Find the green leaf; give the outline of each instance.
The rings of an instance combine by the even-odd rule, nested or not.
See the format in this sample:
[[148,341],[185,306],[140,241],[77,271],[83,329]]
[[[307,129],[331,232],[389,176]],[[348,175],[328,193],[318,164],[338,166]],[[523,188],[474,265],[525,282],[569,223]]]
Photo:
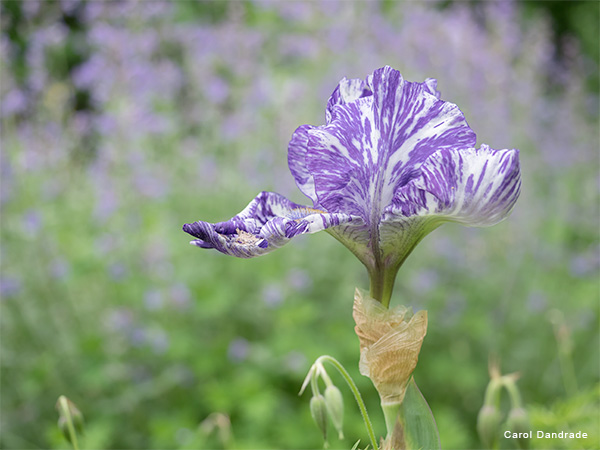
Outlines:
[[398,420],[404,431],[404,437],[407,450],[430,449],[441,450],[441,445],[436,423],[430,408],[414,381],[412,377],[408,384],[405,397],[399,409]]

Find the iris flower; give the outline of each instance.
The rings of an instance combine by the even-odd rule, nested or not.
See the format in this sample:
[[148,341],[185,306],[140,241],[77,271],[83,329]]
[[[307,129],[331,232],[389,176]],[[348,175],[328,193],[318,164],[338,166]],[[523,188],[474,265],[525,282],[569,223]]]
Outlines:
[[475,149],[476,136],[455,104],[441,100],[436,80],[428,79],[422,83],[405,81],[398,71],[387,66],[376,70],[365,79],[342,79],[329,99],[326,109],[326,124],[321,126],[301,125],[293,134],[288,151],[288,165],[300,190],[312,200],[312,206],[299,205],[276,193],[262,192],[241,212],[226,222],[210,223],[200,221],[184,225],[183,230],[196,238],[190,243],[202,248],[212,248],[226,254],[244,258],[259,256],[279,248],[296,236],[325,230],[350,249],[367,268],[371,282],[370,296],[388,306],[397,270],[421,239],[444,222],[455,222],[470,226],[491,226],[506,218],[519,196],[521,183],[518,150],[495,150],[485,145]]

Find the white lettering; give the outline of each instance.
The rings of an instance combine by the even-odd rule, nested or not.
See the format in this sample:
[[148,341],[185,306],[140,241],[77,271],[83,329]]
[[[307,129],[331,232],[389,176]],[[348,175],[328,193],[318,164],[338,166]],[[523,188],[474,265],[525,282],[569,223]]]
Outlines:
[[[577,432],[570,432],[565,430],[558,432],[546,432],[539,430],[535,433],[537,438],[555,439],[576,439],[574,438],[581,439],[581,438],[588,439],[588,433],[579,431]],[[518,433],[513,433],[512,437],[515,438]],[[504,437],[509,437],[506,432]],[[529,436],[531,438],[531,431]]]
[[504,433],[504,437],[508,439],[532,438],[532,431],[526,432],[513,432],[507,429]]

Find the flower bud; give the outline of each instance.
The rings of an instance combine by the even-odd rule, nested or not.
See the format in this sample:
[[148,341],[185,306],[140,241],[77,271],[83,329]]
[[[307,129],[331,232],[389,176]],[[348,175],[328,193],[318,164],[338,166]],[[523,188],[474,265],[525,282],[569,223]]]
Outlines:
[[327,410],[335,428],[336,428],[340,440],[343,439],[343,413],[344,415],[343,398],[341,392],[335,385],[328,385],[324,394]]
[[[506,423],[506,429],[507,429],[514,433],[525,433],[530,431],[530,425],[527,413],[524,408],[520,407],[510,409]],[[516,438],[516,443],[520,449],[525,449],[529,448],[529,439],[523,438]]]
[[310,403],[310,409],[312,417],[318,427],[321,431],[323,435],[324,440],[328,439],[327,438],[327,410],[326,401],[324,395],[319,394],[312,397]]
[[356,324],[355,331],[360,340],[361,354],[359,368],[361,374],[370,378],[378,391],[383,405],[399,404],[403,401],[408,381],[417,364],[420,349],[427,330],[427,311],[420,311],[413,315],[410,309],[402,306],[389,310],[357,288],[355,292],[353,315]]
[[480,439],[484,445],[485,448],[494,448],[500,432],[500,426],[502,419],[502,415],[498,408],[492,405],[484,405],[479,412],[477,422],[477,429]]
[[82,414],[73,402],[66,397],[61,395],[56,404],[56,408],[59,414],[58,425],[66,439],[72,444],[76,445],[76,433],[82,433],[84,420]]

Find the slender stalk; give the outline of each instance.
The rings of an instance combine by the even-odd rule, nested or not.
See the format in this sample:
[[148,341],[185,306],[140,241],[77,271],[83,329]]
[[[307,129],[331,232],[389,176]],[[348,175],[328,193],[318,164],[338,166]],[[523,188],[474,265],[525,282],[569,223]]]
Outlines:
[[59,399],[61,409],[65,415],[67,427],[71,442],[73,446],[74,450],[79,450],[76,432],[74,427],[70,409],[67,400],[63,395]]
[[377,269],[369,273],[370,283],[370,291],[369,295],[374,299],[378,301],[387,308],[390,302],[397,270],[392,269],[384,270],[379,270]]
[[310,382],[312,394],[314,398],[320,394],[317,381],[317,377],[315,376],[311,376]]
[[517,408],[521,408],[522,406],[521,396],[513,380],[509,378],[504,382],[504,386],[508,392],[510,397],[511,401],[512,408],[516,409]]
[[370,439],[371,440],[371,444],[374,450],[379,450],[379,449],[372,424],[369,418],[367,410],[360,393],[353,380],[343,366],[334,358],[328,355],[323,355],[317,359],[316,363],[320,363],[326,361],[330,363],[335,367],[345,380],[353,394],[358,405]]
[[500,379],[492,378],[486,389],[484,400],[484,405],[490,406],[499,407],[500,397],[500,388],[503,383]]

